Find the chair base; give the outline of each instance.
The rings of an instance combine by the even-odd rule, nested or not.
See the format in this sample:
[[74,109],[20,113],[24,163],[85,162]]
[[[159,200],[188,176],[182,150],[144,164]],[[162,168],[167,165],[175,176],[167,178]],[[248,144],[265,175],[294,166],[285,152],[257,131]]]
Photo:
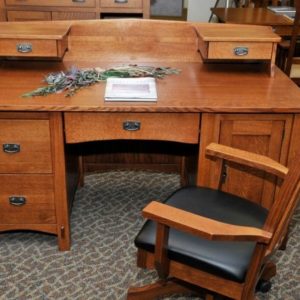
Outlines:
[[174,294],[191,293],[191,290],[183,284],[181,284],[178,280],[170,278],[171,279],[164,280],[160,280],[152,284],[140,287],[130,287],[128,290],[127,296],[127,300],[139,300],[141,299],[146,300],[155,299],[159,297],[168,296]]

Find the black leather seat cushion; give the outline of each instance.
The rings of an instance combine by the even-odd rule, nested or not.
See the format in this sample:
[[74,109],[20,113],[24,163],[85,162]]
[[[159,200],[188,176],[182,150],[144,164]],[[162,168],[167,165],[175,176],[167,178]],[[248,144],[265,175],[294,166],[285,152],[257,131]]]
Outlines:
[[[239,282],[244,282],[245,277],[255,246],[255,242],[210,241],[172,229],[170,231],[168,246],[168,255],[170,259],[183,263],[202,270],[225,278]],[[191,187],[187,187],[178,190],[165,201],[166,204],[206,217],[232,224],[246,226],[252,226],[262,228],[266,218],[268,211],[256,204],[239,197],[219,191],[206,188]],[[154,253],[154,249],[156,230],[156,224],[152,221],[147,221],[139,233],[135,240],[135,245],[140,248]]]

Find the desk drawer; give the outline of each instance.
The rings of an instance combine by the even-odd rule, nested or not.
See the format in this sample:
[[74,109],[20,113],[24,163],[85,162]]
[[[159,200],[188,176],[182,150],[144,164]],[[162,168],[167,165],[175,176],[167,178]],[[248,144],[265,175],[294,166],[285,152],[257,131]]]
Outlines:
[[201,54],[206,52],[202,50],[207,48],[207,58],[204,54],[204,58],[213,59],[236,59],[238,60],[243,59],[247,60],[249,59],[270,60],[272,56],[273,47],[273,43],[269,42],[213,42],[209,42],[209,44],[200,46],[200,50],[202,49]]
[[0,173],[52,173],[52,168],[51,153],[49,120],[28,120],[6,119],[0,119]]
[[67,47],[67,40],[66,36],[63,40],[47,39],[16,39],[12,38],[6,39],[0,39],[0,56],[28,57],[55,57],[59,58],[62,57]]
[[65,113],[65,131],[67,143],[72,143],[101,140],[122,140],[126,139],[147,140],[159,140],[180,142],[187,143],[198,143],[199,137],[199,131],[200,115],[196,113]]
[[6,5],[19,6],[54,6],[81,7],[95,7],[95,1],[97,0],[54,0],[50,1],[36,0],[5,0],[6,4]]
[[143,6],[143,0],[100,0],[100,4],[101,8],[142,8]]
[[0,175],[1,188],[0,191],[0,224],[52,224],[56,223],[54,199],[54,191],[53,179],[51,175]]

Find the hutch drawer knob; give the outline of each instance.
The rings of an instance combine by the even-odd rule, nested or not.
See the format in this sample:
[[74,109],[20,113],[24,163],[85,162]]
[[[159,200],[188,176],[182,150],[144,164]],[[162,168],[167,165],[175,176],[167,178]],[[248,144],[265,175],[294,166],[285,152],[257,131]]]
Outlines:
[[26,198],[22,196],[12,196],[10,197],[9,198],[9,203],[12,205],[17,206],[21,206],[26,204]]
[[19,45],[18,43],[16,47],[18,52],[23,53],[28,53],[32,52],[32,44],[30,43],[20,43]]
[[124,2],[124,4],[129,2],[127,1],[129,0],[115,0],[114,2],[119,4],[123,4]]
[[246,56],[248,54],[249,50],[247,47],[238,47],[234,48],[234,54],[237,56]]
[[141,123],[138,121],[126,121],[124,122],[123,123],[123,129],[127,131],[136,131],[140,130],[141,126]]
[[3,144],[3,151],[6,153],[16,153],[20,152],[20,144],[10,144],[6,143],[8,144]]

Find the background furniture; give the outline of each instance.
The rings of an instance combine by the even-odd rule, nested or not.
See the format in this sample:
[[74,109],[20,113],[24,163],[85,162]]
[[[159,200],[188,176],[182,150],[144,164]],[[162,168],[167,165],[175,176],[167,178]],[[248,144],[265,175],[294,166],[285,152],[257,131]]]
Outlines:
[[212,8],[212,12],[216,15],[220,22],[225,23],[237,24],[260,25],[272,26],[277,34],[283,36],[291,35],[291,33],[293,22],[292,20],[282,15],[278,15],[274,13],[266,8]]
[[4,9],[4,13],[6,21],[22,21],[45,20],[71,20],[98,19],[106,16],[106,15],[110,16],[114,14],[126,16],[133,14],[140,15],[144,18],[150,18],[150,0],[86,0],[82,1],[70,0],[51,0],[47,1],[29,0],[22,1],[14,0],[0,0]]
[[[143,209],[143,216],[151,221],[147,221],[134,241],[139,250],[137,260],[139,268],[156,269],[160,280],[155,283],[138,288],[129,288],[128,293],[128,299],[155,299],[169,294],[183,292],[189,289],[188,283],[209,291],[205,299],[214,299],[214,293],[223,295],[232,299],[254,299],[255,288],[260,278],[269,279],[270,271],[270,255],[274,253],[280,244],[290,220],[297,205],[300,191],[300,170],[297,165],[298,155],[289,171],[286,167],[266,157],[218,144],[210,144],[206,149],[206,154],[210,159],[218,161],[219,184],[213,189],[190,187],[183,188],[174,193],[163,203],[153,201]],[[224,166],[227,162],[237,165],[242,165],[250,171],[254,169],[266,172],[283,180],[277,199],[268,210],[243,198],[238,197],[218,191],[223,181]]]
[[[300,93],[298,87],[284,74],[275,67],[275,77],[270,78],[261,64],[204,64],[198,51],[199,37],[192,23],[141,20],[101,20],[30,23],[5,23],[1,25],[0,42],[6,42],[7,31],[11,33],[16,26],[31,28],[44,26],[43,34],[47,33],[45,27],[55,28],[63,25],[72,26],[68,37],[68,50],[61,61],[29,59],[24,52],[25,60],[2,58],[0,72],[0,119],[6,127],[0,133],[2,144],[19,143],[21,151],[14,153],[1,152],[2,167],[0,171],[6,184],[0,187],[0,231],[23,229],[44,231],[57,234],[60,250],[66,250],[70,248],[69,210],[76,183],[77,156],[89,151],[100,154],[105,158],[123,154],[119,144],[143,145],[147,153],[161,154],[165,157],[176,155],[183,157],[186,177],[189,183],[210,187],[215,185],[217,180],[215,175],[216,163],[205,156],[205,148],[211,141],[266,155],[288,166],[299,146],[298,133],[300,129]],[[57,94],[45,97],[21,98],[22,94],[40,86],[45,74],[68,69],[72,66],[87,67],[106,67],[124,64],[124,62],[177,68],[181,70],[180,74],[157,81],[158,103],[109,103],[104,101],[105,84],[99,84],[83,90],[70,98]],[[258,177],[227,165],[226,170],[227,177],[221,189],[242,196],[269,208],[277,197],[276,178],[263,174]],[[36,182],[32,176],[46,182],[31,189],[26,204],[18,206],[9,203],[9,197],[16,195],[26,197],[28,182]],[[142,122],[141,130],[133,132],[124,131],[122,124],[130,119]],[[32,134],[30,140],[38,140],[34,146],[18,128],[23,128]],[[132,146],[130,155],[139,157],[141,153]],[[39,168],[29,169],[23,165],[41,165],[40,159],[44,163]],[[14,44],[24,40],[16,33]],[[14,188],[22,179],[24,183],[14,192]],[[247,184],[240,185],[240,178],[244,179]],[[38,218],[32,219],[33,211],[37,214]],[[43,214],[51,208],[50,216]],[[40,52],[49,50],[45,46]]]
[[[287,55],[285,56],[286,60],[286,61],[283,62],[285,71],[288,76],[299,85],[300,85],[300,65],[299,56],[299,50],[297,46],[297,43],[299,46],[299,41],[298,43],[299,38],[300,18],[300,1],[295,1],[296,14],[295,17],[293,26],[292,35],[290,41]],[[298,50],[297,54],[296,50]]]

